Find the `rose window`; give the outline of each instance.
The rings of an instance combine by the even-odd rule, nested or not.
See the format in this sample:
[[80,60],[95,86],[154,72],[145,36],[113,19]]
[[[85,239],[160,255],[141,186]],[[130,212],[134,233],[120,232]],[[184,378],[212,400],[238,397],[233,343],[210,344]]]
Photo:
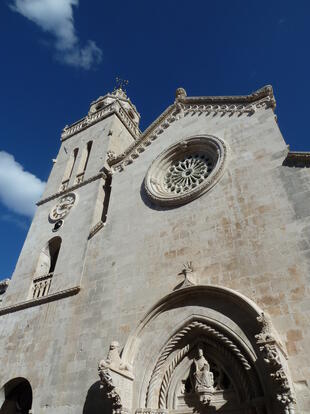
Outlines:
[[204,178],[205,180],[211,172],[213,167],[213,163],[211,159],[204,155],[191,155],[181,160],[177,161],[169,167],[169,169],[165,177],[165,181],[164,185],[167,190],[173,193],[182,193],[186,191],[190,190],[196,187],[203,182]]
[[197,136],[180,141],[170,147],[157,157],[149,169],[145,178],[144,182],[146,193],[154,203],[164,206],[175,206],[187,203],[198,197],[213,187],[223,174],[224,170],[224,166],[227,156],[227,148],[225,143],[218,138],[211,136]]

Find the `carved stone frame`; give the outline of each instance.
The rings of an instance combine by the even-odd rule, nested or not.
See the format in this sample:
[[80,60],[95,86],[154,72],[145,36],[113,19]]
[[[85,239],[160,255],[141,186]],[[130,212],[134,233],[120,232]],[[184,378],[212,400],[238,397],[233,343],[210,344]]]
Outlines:
[[[151,165],[146,175],[144,182],[144,187],[147,194],[154,203],[161,206],[168,206],[172,207],[181,205],[190,202],[203,194],[213,187],[223,175],[227,159],[227,144],[220,138],[210,135],[195,135],[195,136],[184,139],[171,146],[158,156]],[[177,194],[169,193],[164,187],[163,182],[164,176],[169,166],[176,160],[183,156],[189,155],[196,152],[206,153],[213,159],[214,165],[213,169],[209,176],[200,184],[196,187],[183,193]]]

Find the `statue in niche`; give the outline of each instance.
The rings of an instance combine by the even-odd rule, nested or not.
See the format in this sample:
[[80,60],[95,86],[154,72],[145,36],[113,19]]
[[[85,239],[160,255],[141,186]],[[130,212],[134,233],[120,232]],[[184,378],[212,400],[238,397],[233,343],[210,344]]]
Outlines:
[[194,360],[194,370],[191,380],[193,388],[196,394],[198,394],[201,403],[205,405],[209,404],[211,400],[211,397],[214,391],[214,381],[213,374],[210,370],[210,366],[204,355],[202,346],[198,346],[197,354]]

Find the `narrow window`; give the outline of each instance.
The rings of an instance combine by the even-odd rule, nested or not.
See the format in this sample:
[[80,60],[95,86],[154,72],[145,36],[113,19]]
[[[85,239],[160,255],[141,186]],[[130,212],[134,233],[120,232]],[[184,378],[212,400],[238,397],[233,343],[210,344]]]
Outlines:
[[61,239],[60,237],[56,237],[52,239],[51,239],[49,243],[49,247],[50,263],[49,273],[53,273],[54,272],[58,257],[61,244]]
[[32,298],[38,298],[47,295],[49,291],[53,275],[57,261],[61,245],[61,237],[55,237],[49,241],[45,247],[41,252],[39,258],[32,287]]
[[61,190],[65,190],[68,186],[73,170],[77,158],[78,152],[78,148],[75,148],[71,154],[68,161],[65,171],[64,176],[62,181]]
[[85,173],[89,159],[90,154],[92,146],[93,141],[89,141],[83,151],[82,154],[79,166],[78,171],[76,178],[76,182],[78,183],[83,182]]

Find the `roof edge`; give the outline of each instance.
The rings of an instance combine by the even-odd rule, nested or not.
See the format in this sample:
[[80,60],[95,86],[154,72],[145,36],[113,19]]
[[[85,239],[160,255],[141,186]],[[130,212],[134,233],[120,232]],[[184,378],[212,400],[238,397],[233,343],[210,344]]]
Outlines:
[[185,111],[201,111],[219,113],[227,113],[231,114],[236,113],[241,114],[246,113],[252,115],[255,111],[255,107],[259,108],[263,106],[274,109],[276,105],[272,85],[266,85],[249,95],[233,96],[210,96],[186,97],[186,91],[182,88],[178,88],[176,94],[176,98],[173,104],[168,107],[160,116],[156,118],[136,140],[122,153],[117,156],[108,157],[108,165],[115,170],[121,171],[124,166],[132,163],[134,159],[139,157],[140,153],[144,152],[147,147],[172,123],[184,116]]
[[228,104],[234,104],[238,103],[242,104],[246,104],[254,102],[266,97],[270,97],[274,103],[274,106],[276,103],[272,86],[270,85],[265,85],[265,86],[253,92],[249,95],[245,95],[217,96],[207,96],[189,97],[182,95],[176,98],[176,102],[189,103],[206,103],[206,104],[210,103],[214,104],[218,103],[221,104],[223,103]]

